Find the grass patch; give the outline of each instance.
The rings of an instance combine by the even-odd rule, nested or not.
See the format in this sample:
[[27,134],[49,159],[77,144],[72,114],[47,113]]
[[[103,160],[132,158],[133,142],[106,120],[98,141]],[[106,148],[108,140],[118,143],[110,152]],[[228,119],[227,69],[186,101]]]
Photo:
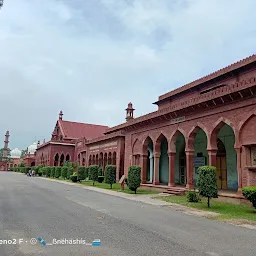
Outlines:
[[[125,187],[124,190],[121,190],[120,184],[116,183],[112,185],[112,189],[111,189],[109,184],[103,183],[101,183],[95,182],[95,185],[93,186],[93,182],[91,181],[81,181],[83,182],[78,182],[73,184],[78,184],[86,186],[91,186],[98,188],[106,189],[118,192],[121,192],[129,194],[135,194],[133,190],[132,192],[129,188]],[[154,191],[144,190],[139,188],[137,191],[137,194],[159,194],[159,192]],[[60,180],[67,182],[72,182],[72,181],[67,179],[63,179],[62,177],[57,178],[49,177],[49,179]]]
[[156,197],[156,198],[167,202],[179,204],[198,209],[208,211],[215,212],[220,214],[222,215],[214,217],[214,219],[243,219],[255,222],[256,225],[256,210],[252,207],[244,205],[238,205],[224,202],[220,202],[215,199],[211,199],[211,206],[209,209],[207,206],[207,199],[203,198],[201,202],[196,203],[188,202],[186,196],[169,196],[165,197]]
[[[112,189],[111,189],[109,184],[104,183],[100,183],[96,182],[94,186],[95,187],[105,189],[112,190],[117,192],[121,192],[129,194],[135,194],[133,190],[132,192],[129,188],[125,187],[123,191],[122,189],[121,191],[120,184],[116,183],[112,185]],[[139,188],[137,191],[137,194],[157,194],[160,192],[145,190],[143,190]],[[87,186],[93,186],[93,182],[91,181],[82,181],[81,183],[77,183]]]

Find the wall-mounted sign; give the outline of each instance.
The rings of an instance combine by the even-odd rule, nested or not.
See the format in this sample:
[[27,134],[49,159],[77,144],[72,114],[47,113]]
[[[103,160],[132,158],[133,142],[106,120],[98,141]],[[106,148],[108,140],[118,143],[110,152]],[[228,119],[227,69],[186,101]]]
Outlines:
[[89,147],[89,149],[90,151],[99,149],[104,148],[112,147],[117,146],[117,141],[113,142],[112,142],[100,145]]
[[179,123],[185,121],[185,116],[181,117],[180,117],[173,119],[171,119],[171,124]]
[[251,154],[252,166],[256,166],[256,147],[252,147],[251,150]]
[[203,166],[205,166],[205,161],[206,163],[205,159],[206,161],[205,157],[194,157],[194,167],[197,168]]

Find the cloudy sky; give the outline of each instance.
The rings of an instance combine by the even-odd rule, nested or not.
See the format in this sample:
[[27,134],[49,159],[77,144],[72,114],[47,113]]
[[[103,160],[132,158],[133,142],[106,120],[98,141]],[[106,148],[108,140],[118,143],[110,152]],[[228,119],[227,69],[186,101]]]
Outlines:
[[133,102],[137,116],[156,110],[156,106],[151,104],[162,94],[238,60],[255,53],[256,37],[255,0],[144,0],[5,0],[4,5],[0,12],[0,89],[1,105],[0,128],[0,145],[6,129],[10,129],[10,147],[25,148],[35,140],[49,139],[60,110],[63,110],[65,120],[102,124],[110,126],[116,125],[124,121],[125,115],[124,109],[129,101]]

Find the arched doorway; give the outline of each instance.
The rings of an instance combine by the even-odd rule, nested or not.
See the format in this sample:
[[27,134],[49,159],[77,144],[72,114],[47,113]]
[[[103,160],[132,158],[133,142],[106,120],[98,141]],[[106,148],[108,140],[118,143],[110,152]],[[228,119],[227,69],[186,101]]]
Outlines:
[[168,142],[165,136],[161,134],[157,140],[156,141],[156,152],[158,152],[160,153],[159,166],[159,180],[160,184],[162,184],[167,185],[169,180],[169,166],[168,147]]
[[60,158],[60,166],[63,166],[65,157],[64,158],[64,154],[62,154]]
[[31,167],[35,166],[35,162],[34,161],[31,163]]
[[218,138],[217,139],[217,149],[218,147],[216,158],[216,174],[217,184],[219,189],[227,189],[227,172],[226,155],[226,151],[224,143]]
[[154,154],[153,156],[154,151],[153,142],[151,138],[149,137],[148,136],[144,143],[143,147],[144,155],[146,152],[147,158],[146,166],[143,167],[146,168],[146,182],[149,183],[153,183],[154,171]]
[[108,157],[108,165],[111,165],[112,163],[112,154],[113,153],[109,152]]
[[70,155],[68,153],[66,156],[66,161],[69,162],[70,160]]
[[90,154],[89,159],[89,166],[93,165],[92,164],[92,156]]
[[225,123],[218,131],[216,140],[217,146],[218,152],[217,150],[216,163],[216,176],[219,189],[223,189],[238,190],[238,183],[237,160],[237,156],[236,151],[234,147],[235,141],[235,135],[233,130],[230,126]]
[[54,158],[54,166],[58,166],[59,160],[59,154],[57,153]]

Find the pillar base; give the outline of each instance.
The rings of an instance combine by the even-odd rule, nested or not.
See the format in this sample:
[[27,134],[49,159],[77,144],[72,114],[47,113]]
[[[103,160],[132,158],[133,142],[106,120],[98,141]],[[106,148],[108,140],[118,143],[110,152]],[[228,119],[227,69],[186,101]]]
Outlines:
[[160,185],[160,183],[158,182],[153,182],[153,185]]
[[186,188],[189,189],[194,189],[195,188],[194,184],[186,184]]
[[175,187],[176,186],[175,183],[170,183],[169,182],[168,187]]
[[147,184],[147,181],[146,180],[142,180],[141,183],[142,184]]
[[242,192],[242,188],[238,188],[237,193],[236,194],[240,196],[243,196]]

